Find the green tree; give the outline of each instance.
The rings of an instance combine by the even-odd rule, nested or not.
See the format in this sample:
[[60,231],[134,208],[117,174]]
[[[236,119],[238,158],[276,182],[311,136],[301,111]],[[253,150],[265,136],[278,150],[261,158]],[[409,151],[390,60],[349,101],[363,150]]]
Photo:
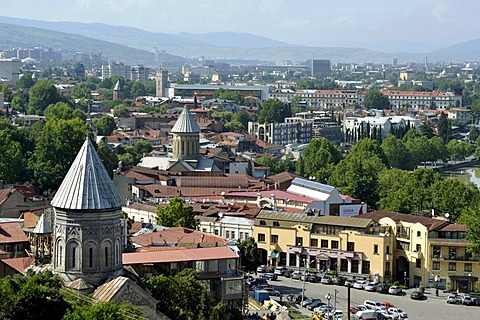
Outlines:
[[464,223],[467,227],[467,232],[466,236],[468,243],[468,248],[467,246],[469,252],[476,256],[480,256],[480,211],[477,209],[480,203],[477,198],[475,202],[476,206],[472,206],[468,208],[463,212],[458,220],[459,223]]
[[447,148],[448,152],[451,157],[452,160],[463,160],[467,157],[471,155],[472,155],[472,146],[470,143],[463,141],[459,141],[454,139],[449,142],[448,141]]
[[101,119],[95,120],[93,122],[97,131],[98,135],[101,135],[106,136],[111,135],[116,128],[116,122],[111,116],[105,115],[100,118]]
[[253,237],[250,237],[240,242],[239,246],[240,252],[240,259],[241,265],[244,269],[245,272],[252,272],[256,271],[257,267],[261,264],[260,259],[258,252],[258,246]]
[[46,81],[40,81],[31,88],[29,92],[28,113],[31,114],[43,115],[45,110],[49,105],[54,104],[63,100],[59,92],[53,83]]
[[185,269],[173,276],[155,276],[149,279],[145,283],[151,292],[154,298],[158,300],[157,309],[171,319],[186,320],[202,319],[205,320],[209,319],[210,306],[210,299],[208,295],[209,288],[197,279],[198,273],[190,269]]
[[3,93],[4,97],[4,101],[7,102],[11,102],[13,97],[13,93],[12,92],[7,85],[0,85],[0,93]]
[[12,109],[18,110],[19,111],[23,113],[26,113],[27,111],[29,95],[25,92],[21,90],[19,90],[13,95],[11,103]]
[[[336,164],[339,163],[342,158],[341,151],[329,141],[325,138],[322,137],[313,139],[303,151],[302,155],[303,161],[302,161],[304,176],[307,177],[315,177],[315,180],[325,182],[330,176]],[[299,175],[300,173],[300,163],[297,162],[296,170]]]
[[131,97],[134,98],[140,96],[144,96],[146,95],[146,91],[145,87],[143,83],[139,81],[134,81],[130,89]]
[[363,105],[366,109],[390,109],[390,104],[387,96],[380,92],[381,91],[373,90],[369,90],[365,95]]
[[19,129],[12,125],[6,120],[0,118],[0,180],[10,183],[22,183],[26,181],[24,179],[28,178],[26,171],[27,163],[27,156],[28,152],[25,148],[26,144],[26,138]]
[[122,104],[120,105],[118,105],[113,108],[113,115],[116,117],[124,118],[128,118],[130,116],[126,105]]
[[244,97],[240,92],[227,89],[223,88],[220,88],[214,92],[213,97],[217,99],[228,100],[235,101],[238,105],[243,105],[245,101]]
[[409,197],[404,187],[408,182],[410,178],[410,172],[403,170],[394,168],[389,170],[382,170],[379,175],[379,182],[378,186],[379,194],[378,208],[382,210],[386,210],[405,213],[409,213],[405,204],[405,200]]
[[440,136],[444,142],[444,143],[448,143],[449,139],[450,141],[451,127],[449,120],[448,122],[447,116],[446,114],[442,112],[438,120],[437,128],[437,132],[438,136]]
[[480,133],[477,127],[473,125],[469,131],[468,136],[469,141],[473,143],[474,141],[475,143],[480,136]]
[[44,112],[45,118],[48,120],[55,117],[56,118],[66,120],[77,118],[84,120],[86,120],[86,114],[82,110],[76,109],[72,109],[67,103],[63,102],[57,102],[56,104],[52,104],[47,107]]
[[412,160],[415,165],[419,165],[420,163],[425,162],[429,160],[431,156],[431,149],[430,151],[431,145],[427,137],[425,136],[420,136],[420,137],[409,139],[405,144],[407,148],[412,156]]
[[36,146],[29,167],[33,170],[34,178],[34,182],[39,186],[42,191],[55,190],[59,187],[78,151],[84,142],[89,130],[88,125],[82,120],[77,118],[68,120],[53,118],[45,123],[45,127],[41,131],[36,141]]
[[290,105],[282,103],[279,99],[270,99],[263,101],[260,107],[259,111],[258,122],[261,123],[279,123],[284,121],[285,117],[291,117],[291,112]]
[[480,191],[473,183],[463,183],[457,179],[449,179],[443,178],[438,180],[429,188],[432,195],[432,208],[436,208],[437,214],[445,215],[447,212],[450,216],[450,219],[454,221],[460,216],[462,212],[470,207],[471,203],[475,203],[474,200],[480,197]]
[[411,155],[408,149],[403,142],[392,135],[388,135],[386,139],[382,142],[381,147],[384,153],[388,160],[388,163],[391,168],[396,168],[406,170],[413,170],[415,166],[411,159]]
[[475,121],[479,119],[480,117],[480,99],[476,99],[471,103],[470,108],[471,111]]
[[30,73],[26,73],[22,75],[15,84],[15,88],[18,89],[28,89],[32,88],[35,84],[34,80],[32,78],[32,74]]
[[239,122],[243,125],[244,129],[248,127],[248,122],[254,120],[252,114],[245,110],[241,110],[233,114],[232,119],[232,121],[235,120]]
[[352,147],[350,151],[350,155],[358,154],[365,158],[372,157],[378,157],[385,166],[388,166],[388,159],[379,143],[375,140],[368,138],[364,138],[358,142]]
[[246,130],[246,128],[240,121],[236,120],[232,120],[232,121],[225,123],[224,126],[225,129],[231,132],[245,132]]
[[0,280],[0,317],[3,319],[21,320],[26,319],[61,319],[70,306],[64,299],[60,292],[61,284],[59,277],[53,277],[50,272],[42,272],[35,274],[8,276]]
[[195,214],[192,206],[185,206],[185,201],[179,197],[175,197],[169,201],[169,205],[165,207],[158,207],[157,212],[157,224],[168,227],[175,227],[179,226],[192,229],[196,229],[199,221],[195,218]]
[[68,311],[62,319],[65,320],[82,320],[86,319],[107,320],[141,319],[143,319],[141,309],[130,304],[124,303],[119,305],[113,302],[99,302],[92,305],[87,303],[78,303],[74,305],[72,309]]
[[113,175],[113,170],[117,168],[118,164],[119,161],[117,156],[112,151],[108,146],[107,144],[102,141],[100,141],[98,145],[98,149],[97,152],[104,166],[112,179]]
[[429,121],[425,121],[421,123],[420,130],[421,134],[425,136],[430,139],[431,138],[434,136],[433,129],[433,128],[430,122]]
[[379,186],[379,174],[385,167],[385,166],[381,159],[371,153],[357,153],[355,154],[351,154],[337,164],[329,180],[330,184],[336,186],[339,190],[342,193],[366,202],[370,208],[375,208],[379,199],[378,184]]

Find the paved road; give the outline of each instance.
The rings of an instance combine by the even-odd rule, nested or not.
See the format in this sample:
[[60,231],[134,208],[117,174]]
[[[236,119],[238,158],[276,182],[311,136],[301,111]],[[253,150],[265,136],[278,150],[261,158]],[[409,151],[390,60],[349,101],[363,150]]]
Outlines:
[[[425,319],[426,320],[436,320],[445,319],[452,320],[475,319],[480,319],[480,307],[473,306],[453,305],[446,304],[446,293],[441,292],[437,298],[433,289],[431,293],[427,288],[426,293],[428,300],[421,301],[411,300],[409,294],[413,289],[407,290],[407,295],[401,296],[396,296],[374,292],[368,292],[351,288],[351,301],[352,305],[361,304],[367,299],[381,301],[387,301],[404,310],[409,316],[409,320]],[[332,297],[331,304],[334,303],[335,290],[337,297],[337,309],[342,310],[346,315],[347,305],[347,287],[334,285],[326,285],[318,283],[307,283],[305,285],[305,295],[308,297],[317,297],[326,303],[325,294],[330,293]],[[280,277],[278,281],[270,281],[274,288],[283,294],[283,299],[285,302],[287,294],[301,294],[302,288],[302,282],[297,280],[292,280],[288,278]],[[305,308],[299,307],[303,314],[312,314]]]

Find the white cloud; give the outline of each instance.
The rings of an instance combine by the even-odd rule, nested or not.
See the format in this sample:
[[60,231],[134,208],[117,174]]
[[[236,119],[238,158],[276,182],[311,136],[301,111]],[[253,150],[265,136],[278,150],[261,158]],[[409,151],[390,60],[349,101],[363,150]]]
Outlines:
[[349,27],[354,26],[358,23],[358,19],[357,18],[353,16],[349,16],[343,15],[344,16],[339,16],[339,17],[335,19],[330,22],[330,26],[334,27],[338,27],[338,26],[342,27],[346,26]]
[[447,20],[448,16],[448,10],[449,12],[448,4],[446,3],[441,3],[434,7],[431,13],[431,15],[439,21],[443,21]]

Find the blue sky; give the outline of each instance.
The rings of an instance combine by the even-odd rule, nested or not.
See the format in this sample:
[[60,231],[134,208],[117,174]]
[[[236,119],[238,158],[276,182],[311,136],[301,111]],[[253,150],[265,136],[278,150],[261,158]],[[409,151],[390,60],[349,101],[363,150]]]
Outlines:
[[427,45],[443,46],[480,37],[480,25],[477,21],[480,10],[480,1],[475,0],[295,0],[51,0],[0,0],[0,15],[4,16],[53,21],[100,22],[107,24],[137,27],[148,31],[168,33],[188,32],[197,33],[219,31],[247,32],[291,43],[315,46],[351,46],[379,41],[408,41],[421,43]]

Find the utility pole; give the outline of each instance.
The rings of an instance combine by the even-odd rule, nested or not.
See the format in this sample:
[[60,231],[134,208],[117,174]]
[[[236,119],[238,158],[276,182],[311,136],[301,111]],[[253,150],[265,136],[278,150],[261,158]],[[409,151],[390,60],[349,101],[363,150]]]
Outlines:
[[[307,274],[306,276],[306,267],[305,265],[306,261],[304,258],[303,262],[304,260],[304,265],[303,280],[302,287],[301,304],[300,304],[302,307],[304,300],[305,284]],[[302,275],[299,276],[302,277]]]
[[350,315],[351,316],[350,306],[351,302],[350,291],[351,287],[349,284],[347,287],[347,319],[349,320],[351,319]]
[[338,292],[335,288],[334,295],[334,312],[337,308],[336,309],[337,298],[337,294]]

